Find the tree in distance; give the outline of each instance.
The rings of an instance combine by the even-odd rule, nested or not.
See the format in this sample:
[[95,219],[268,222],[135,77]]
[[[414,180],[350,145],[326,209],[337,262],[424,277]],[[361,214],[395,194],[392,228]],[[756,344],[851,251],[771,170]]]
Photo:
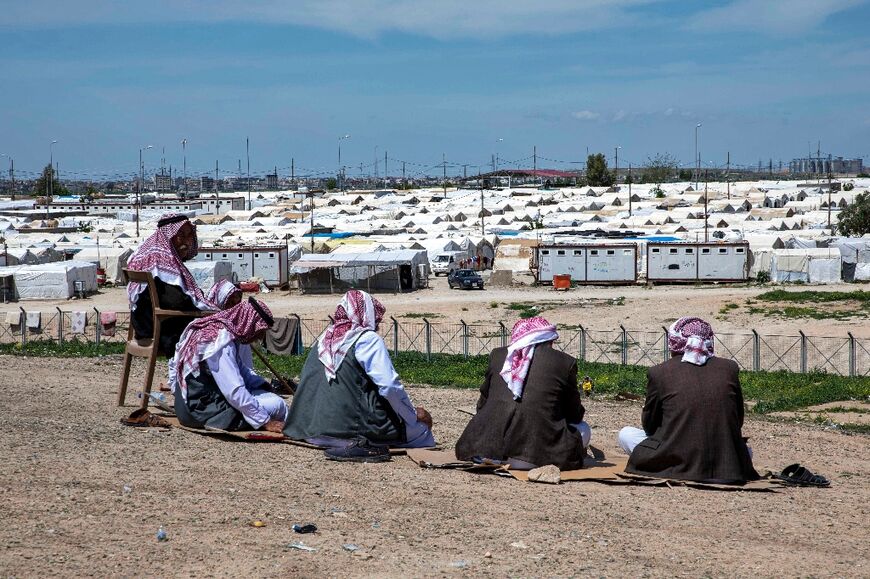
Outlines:
[[37,196],[47,196],[49,193],[49,182],[51,182],[51,195],[65,195],[67,192],[66,188],[61,185],[54,172],[53,167],[49,164],[47,164],[39,178],[36,181],[33,192]]
[[854,202],[850,204],[839,213],[838,218],[838,223],[836,228],[840,234],[849,237],[860,237],[870,233],[870,193],[865,192],[859,194],[855,197]]
[[327,190],[333,190],[337,188],[337,180],[334,178],[328,178],[325,185]]
[[647,183],[653,183],[658,187],[661,183],[669,181],[676,172],[677,166],[677,161],[673,156],[668,153],[659,153],[652,157],[648,157],[646,167],[643,174],[643,181]]
[[608,186],[612,185],[614,181],[613,176],[608,169],[606,158],[602,153],[597,153],[588,156],[586,170],[586,179],[589,186]]

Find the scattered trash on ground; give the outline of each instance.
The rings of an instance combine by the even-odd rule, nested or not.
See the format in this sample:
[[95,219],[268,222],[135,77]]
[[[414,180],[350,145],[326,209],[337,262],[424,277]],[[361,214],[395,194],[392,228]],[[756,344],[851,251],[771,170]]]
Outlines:
[[357,545],[349,543],[343,544],[342,547],[345,551],[354,552],[359,550],[361,548]]
[[164,542],[168,541],[168,536],[163,526],[161,525],[158,530],[156,534],[156,538],[158,542]]
[[299,550],[309,552],[314,552],[318,549],[308,546],[301,542],[294,542],[286,544],[286,548],[291,549]]
[[249,526],[256,528],[261,528],[267,526],[267,523],[261,520],[254,520],[250,522],[249,521]]
[[309,523],[304,525],[294,524],[292,527],[293,531],[300,534],[304,534],[315,533],[317,529],[316,525]]

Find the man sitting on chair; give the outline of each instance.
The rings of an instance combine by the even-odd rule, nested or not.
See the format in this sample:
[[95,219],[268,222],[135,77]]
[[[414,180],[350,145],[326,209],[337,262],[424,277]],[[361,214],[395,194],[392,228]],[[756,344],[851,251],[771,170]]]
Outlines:
[[585,413],[577,383],[577,364],[574,358],[553,348],[552,344],[558,337],[556,327],[540,316],[518,321],[512,329],[510,346],[496,349],[492,352],[475,414],[456,444],[456,454],[459,459],[470,460],[475,457],[507,462],[512,468],[523,470],[553,464],[563,470],[582,469],[586,448],[590,442],[591,430],[583,418]]
[[367,293],[359,290],[350,290],[343,297],[333,316],[334,321],[321,336],[311,350],[305,363],[284,432],[288,437],[326,446],[342,446],[344,441],[349,442],[347,454],[339,457],[329,456],[337,460],[357,460],[377,459],[383,455],[381,447],[428,447],[434,445],[431,416],[424,408],[413,406],[393,366],[385,343],[376,330],[385,312],[383,305]]
[[752,465],[751,454],[741,433],[744,416],[743,396],[739,381],[738,366],[735,362],[714,356],[714,334],[710,324],[698,318],[685,317],[676,321],[668,331],[668,347],[672,355],[670,360],[648,369],[647,397],[642,413],[642,429],[627,426],[618,433],[618,445],[630,455],[626,472],[660,478],[668,478],[726,484],[737,484],[760,478]]
[[239,354],[240,348],[262,338],[273,323],[271,312],[263,303],[252,298],[225,311],[191,322],[181,337],[175,357],[176,377],[172,385],[175,396],[175,410],[180,423],[185,426],[199,428],[206,426],[225,430],[262,429],[280,433],[287,418],[287,405],[281,397],[266,390],[266,383]]
[[[127,268],[134,271],[151,272],[160,301],[159,308],[184,311],[207,310],[217,310],[217,306],[206,298],[183,262],[192,259],[198,251],[195,227],[184,215],[166,214],[158,222],[157,231],[144,241],[128,261]],[[130,282],[127,287],[131,313],[131,322],[137,339],[152,338],[154,330],[151,297],[146,284]],[[184,329],[194,318],[181,317],[169,319],[161,325],[161,335],[158,347],[161,354],[170,357],[174,355],[176,345]]]

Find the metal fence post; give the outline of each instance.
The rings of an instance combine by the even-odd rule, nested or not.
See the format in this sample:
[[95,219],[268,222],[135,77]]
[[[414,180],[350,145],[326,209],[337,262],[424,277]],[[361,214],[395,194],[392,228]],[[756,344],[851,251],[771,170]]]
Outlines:
[[399,349],[399,327],[398,322],[395,318],[391,316],[391,318],[393,325],[393,334],[394,358],[398,357]]
[[579,353],[579,360],[586,362],[586,331],[584,326],[580,325]]
[[294,344],[293,354],[299,355],[303,353],[302,336],[302,327],[301,317],[297,314],[293,313],[292,316],[296,318],[297,322],[296,333],[295,337]]
[[752,329],[753,339],[753,371],[759,371],[761,367],[760,339],[759,335],[756,330]]
[[59,307],[55,307],[58,313],[58,333],[57,331],[58,339],[58,343],[62,345],[64,340],[63,333],[63,324],[64,320],[62,311]]
[[799,330],[800,338],[800,373],[807,373],[807,338],[803,331]]
[[620,324],[621,334],[621,365],[627,365],[628,361],[628,342],[627,331],[624,326]]
[[501,347],[507,347],[508,343],[508,338],[507,329],[505,325],[500,321],[499,322],[500,329],[501,335]]
[[95,345],[99,346],[101,341],[101,333],[100,314],[99,310],[94,306],[94,310],[96,314],[94,323],[95,325]]
[[422,318],[425,326],[425,339],[426,357],[427,361],[431,361],[431,324],[426,318]]
[[19,315],[19,326],[21,333],[21,344],[23,348],[26,344],[27,339],[26,336],[27,331],[26,316],[26,312],[23,307],[19,307],[21,313]]
[[469,353],[468,332],[468,326],[464,320],[460,320],[462,327],[463,354],[465,358],[468,358]]
[[849,366],[848,372],[850,377],[854,377],[856,374],[856,342],[854,337],[851,332],[847,332],[849,340],[849,346],[848,350],[849,360],[848,366]]
[[669,335],[667,327],[662,326],[663,334],[663,362],[666,362],[669,358],[670,354],[669,347]]

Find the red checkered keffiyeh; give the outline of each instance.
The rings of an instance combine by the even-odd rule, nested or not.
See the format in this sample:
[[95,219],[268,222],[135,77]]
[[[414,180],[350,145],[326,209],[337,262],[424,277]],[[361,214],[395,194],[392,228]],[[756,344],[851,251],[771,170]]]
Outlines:
[[537,344],[554,341],[559,337],[555,326],[542,317],[533,317],[527,319],[519,320],[513,327],[505,361],[500,374],[517,400],[521,398],[525,383]]
[[714,355],[714,333],[710,324],[700,318],[692,317],[683,317],[674,322],[668,331],[668,349],[675,354],[683,354],[682,361],[698,365],[704,365],[708,359]]
[[212,286],[208,294],[207,299],[217,305],[220,309],[224,309],[228,299],[237,293],[241,293],[240,289],[236,287],[233,283],[225,279],[222,279]]
[[[173,391],[180,387],[182,398],[186,400],[187,388],[185,378],[189,373],[196,377],[200,375],[200,364],[218,353],[227,345],[232,342],[250,343],[261,330],[269,328],[269,324],[250,302],[243,302],[227,310],[191,322],[182,334],[176,349],[175,359],[176,369],[176,381]],[[271,311],[259,300],[258,304],[266,314],[271,316]]]
[[[192,226],[188,220],[184,219],[158,227],[157,231],[143,242],[128,262],[128,269],[141,272],[150,272],[154,278],[178,287],[191,298],[195,307],[201,310],[219,309],[209,302],[182,261],[196,257],[198,245],[194,227],[194,243],[185,256],[179,256],[171,241],[186,224]],[[139,295],[148,288],[146,284],[130,282],[127,287],[131,310],[135,310]],[[175,217],[175,214],[167,214],[161,217],[161,221]]]
[[329,380],[335,379],[336,373],[347,353],[354,344],[359,336],[366,331],[376,331],[385,313],[385,308],[380,302],[367,293],[359,290],[350,290],[344,295],[333,316],[334,321],[327,329],[318,341],[318,356],[325,369],[326,375]]

